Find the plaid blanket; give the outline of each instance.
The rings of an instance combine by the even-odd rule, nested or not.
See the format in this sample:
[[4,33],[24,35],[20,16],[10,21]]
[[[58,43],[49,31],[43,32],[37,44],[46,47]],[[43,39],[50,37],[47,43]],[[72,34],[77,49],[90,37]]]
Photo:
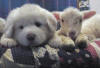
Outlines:
[[88,44],[88,47],[85,49],[88,50],[91,54],[94,59],[95,58],[97,57],[100,58],[100,39],[97,39]]
[[0,68],[13,68],[11,67],[20,68],[67,68],[65,67],[72,68],[81,68],[79,67],[84,68],[100,68],[100,60],[99,62],[100,54],[100,39],[96,39],[98,40],[94,40],[93,42],[89,43],[87,48],[82,50],[80,50],[76,52],[68,52],[61,49],[56,49],[49,47],[51,46],[45,45],[44,47],[32,48],[20,47],[20,46],[13,48],[1,48],[0,52],[2,64],[0,65],[4,66]]
[[[7,59],[6,60],[7,63],[4,62],[4,65],[8,68],[12,68],[12,65],[14,67],[15,64],[22,64],[25,65],[34,66],[31,68],[58,68],[59,64],[58,66],[59,62],[59,58],[57,52],[59,50],[49,47],[51,46],[46,45],[42,47],[31,48],[18,46],[18,47],[11,48],[5,49],[4,49],[3,53],[0,54],[4,56],[2,56],[0,57],[4,59],[3,60]],[[25,68],[23,67],[22,67],[19,65],[16,67],[19,68]],[[8,64],[9,62],[10,60],[10,65]],[[14,64],[11,63],[16,63]]]

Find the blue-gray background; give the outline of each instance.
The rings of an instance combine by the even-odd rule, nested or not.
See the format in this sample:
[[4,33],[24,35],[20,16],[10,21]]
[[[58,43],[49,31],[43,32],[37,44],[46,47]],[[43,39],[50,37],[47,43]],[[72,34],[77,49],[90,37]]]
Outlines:
[[51,11],[58,10],[60,11],[64,9],[65,8],[66,8],[70,6],[77,7],[77,0],[0,0],[0,17],[5,18],[6,18],[9,12],[13,9],[22,5],[26,3],[34,3],[38,4],[43,7]]

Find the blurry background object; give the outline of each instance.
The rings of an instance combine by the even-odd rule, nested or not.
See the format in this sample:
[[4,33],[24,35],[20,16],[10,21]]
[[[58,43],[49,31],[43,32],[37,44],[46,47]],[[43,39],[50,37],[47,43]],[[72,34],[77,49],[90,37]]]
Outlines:
[[77,0],[78,2],[78,7],[81,11],[84,10],[89,10],[90,6],[89,8],[89,0]]
[[94,10],[98,13],[100,13],[100,0],[90,0],[90,9],[93,10]]

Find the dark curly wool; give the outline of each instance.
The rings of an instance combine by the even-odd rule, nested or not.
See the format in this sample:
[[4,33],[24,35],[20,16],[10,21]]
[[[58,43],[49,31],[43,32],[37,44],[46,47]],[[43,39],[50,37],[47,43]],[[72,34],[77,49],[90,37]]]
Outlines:
[[61,68],[100,68],[100,62],[98,58],[95,58],[95,60],[87,50],[80,50],[80,52],[78,53],[74,52],[70,53],[72,52],[67,52],[63,50],[60,50],[58,53],[58,54],[60,58],[61,63],[60,61]]

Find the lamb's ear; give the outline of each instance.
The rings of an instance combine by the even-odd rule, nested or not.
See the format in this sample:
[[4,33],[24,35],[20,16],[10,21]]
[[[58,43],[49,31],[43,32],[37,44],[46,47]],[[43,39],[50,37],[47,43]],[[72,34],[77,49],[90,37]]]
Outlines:
[[48,18],[48,26],[50,29],[50,30],[54,32],[55,30],[56,32],[57,26],[57,22],[56,18],[52,15],[51,14]]
[[60,16],[61,12],[57,11],[53,12],[52,12],[55,17],[57,20],[58,22],[60,20]]
[[84,20],[89,18],[95,15],[97,13],[94,11],[84,11],[82,12],[83,18]]
[[14,31],[14,27],[15,26],[11,25],[7,28],[6,28],[5,32],[5,36],[8,38],[13,38]]

